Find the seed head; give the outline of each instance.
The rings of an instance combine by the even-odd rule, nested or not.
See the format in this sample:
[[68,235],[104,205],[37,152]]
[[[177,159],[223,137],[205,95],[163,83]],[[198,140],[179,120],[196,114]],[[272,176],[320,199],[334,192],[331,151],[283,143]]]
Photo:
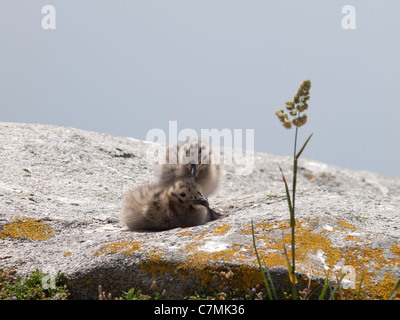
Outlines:
[[289,120],[287,113],[282,109],[278,109],[280,110],[276,110],[275,113],[278,118],[282,123],[283,125],[286,129],[290,129],[292,126],[291,120]]
[[278,118],[286,129],[291,129],[292,124],[297,127],[303,126],[307,121],[307,115],[302,113],[308,109],[308,101],[310,98],[310,93],[309,93],[311,86],[311,80],[304,80],[301,84],[298,90],[293,99],[293,101],[287,102],[285,104],[290,116],[295,118],[292,120],[290,120],[287,113],[282,109],[274,111]]
[[294,106],[294,102],[286,102],[286,109],[289,111],[293,110],[295,108]]
[[302,125],[306,124],[307,120],[307,116],[308,115],[304,114],[303,115],[294,119],[293,120],[292,122],[294,126],[299,127],[304,126]]
[[283,123],[284,128],[289,129],[293,128],[292,127],[292,123],[289,119],[285,119],[285,121]]

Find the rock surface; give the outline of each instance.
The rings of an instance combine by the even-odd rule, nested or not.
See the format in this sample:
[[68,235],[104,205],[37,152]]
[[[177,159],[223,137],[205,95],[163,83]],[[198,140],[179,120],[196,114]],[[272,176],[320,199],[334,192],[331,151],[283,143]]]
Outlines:
[[[157,168],[145,155],[152,143],[64,127],[11,123],[0,123],[0,268],[12,266],[23,276],[38,268],[51,275],[63,271],[73,299],[98,299],[98,285],[115,296],[132,288],[147,290],[155,279],[158,292],[166,291],[165,298],[182,298],[196,291],[233,288],[244,290],[252,287],[261,280],[252,244],[251,221],[254,221],[258,251],[268,265],[278,291],[289,285],[281,237],[290,251],[289,218],[284,188],[278,166],[283,168],[287,178],[291,180],[291,158],[258,153],[254,154],[254,168],[249,175],[238,175],[235,165],[225,165],[220,191],[209,199],[211,207],[229,217],[200,226],[159,232],[131,232],[119,225],[121,196],[128,190],[140,185],[154,182]],[[400,179],[382,176],[374,173],[353,171],[310,160],[300,159],[296,207],[296,264],[300,284],[307,284],[307,276],[317,283],[323,282],[327,272],[332,280],[341,275],[344,267],[351,271],[343,284],[350,288],[359,282],[361,273],[365,271],[362,298],[386,299],[400,276]],[[224,280],[221,271],[229,269],[234,275],[228,280]]]

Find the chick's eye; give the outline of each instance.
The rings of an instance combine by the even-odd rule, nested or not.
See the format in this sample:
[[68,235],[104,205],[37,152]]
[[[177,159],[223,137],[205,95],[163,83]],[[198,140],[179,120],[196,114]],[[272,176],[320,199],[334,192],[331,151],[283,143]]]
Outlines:
[[186,193],[182,193],[180,194],[182,197],[186,197]]

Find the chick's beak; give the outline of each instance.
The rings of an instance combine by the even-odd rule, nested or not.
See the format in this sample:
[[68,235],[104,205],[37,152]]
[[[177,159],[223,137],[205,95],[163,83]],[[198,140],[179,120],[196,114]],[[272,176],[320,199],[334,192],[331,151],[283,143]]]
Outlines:
[[194,200],[195,204],[197,204],[205,206],[209,206],[209,204],[207,198],[206,198],[202,196],[200,198],[195,200],[195,202]]
[[190,173],[192,177],[195,177],[197,173],[197,169],[196,164],[191,164]]

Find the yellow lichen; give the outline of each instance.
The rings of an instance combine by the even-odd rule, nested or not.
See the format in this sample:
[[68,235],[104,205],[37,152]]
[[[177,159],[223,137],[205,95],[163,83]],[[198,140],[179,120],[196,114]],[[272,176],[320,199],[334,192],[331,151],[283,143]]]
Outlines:
[[400,246],[398,245],[392,245],[391,251],[395,254],[400,257]]
[[254,288],[258,284],[262,284],[262,277],[260,272],[257,267],[253,267],[247,265],[237,266],[231,268],[234,275],[231,286],[242,292],[250,288]]
[[64,255],[64,257],[67,257],[71,255],[73,253],[69,252],[65,252]]
[[[333,267],[338,261],[340,257],[340,252],[337,248],[333,247],[331,240],[327,237],[321,234],[313,232],[312,226],[305,221],[296,221],[295,237],[296,241],[296,259],[297,263],[307,265],[309,265],[310,255],[316,255],[319,250],[322,250],[325,257],[325,261],[326,265]],[[291,234],[284,230],[289,230],[290,226],[288,221],[278,222],[275,229],[282,230],[284,234],[280,237],[272,236],[270,232],[258,233],[256,237],[258,241],[263,240],[264,246],[258,245],[260,255],[265,261],[268,267],[280,265],[285,267],[287,263],[284,253],[283,246],[285,245],[289,256],[291,256]],[[261,229],[264,229],[265,225],[261,224]],[[259,226],[256,223],[256,228]]]
[[[362,246],[349,246],[345,248],[336,247],[328,237],[337,231],[344,240],[358,240],[357,236],[346,235],[346,230],[356,230],[355,226],[336,218],[331,218],[337,227],[330,233],[319,233],[321,223],[326,223],[326,219],[312,219],[296,220],[296,270],[303,273],[312,275],[325,277],[327,273],[333,281],[341,276],[339,269],[344,265],[353,266],[356,271],[356,288],[358,288],[361,274],[365,271],[361,298],[386,299],[395,286],[396,279],[386,272],[382,272],[383,267],[392,268],[398,263],[400,252],[400,245],[393,245],[390,250],[396,258],[387,258],[383,249],[372,249],[370,243]],[[215,275],[227,268],[222,266],[218,262],[232,263],[231,269],[234,275],[231,281],[231,285],[238,290],[244,290],[253,287],[262,282],[251,239],[251,225],[244,225],[240,233],[246,235],[249,240],[242,243],[230,243],[226,249],[214,251],[204,251],[205,246],[210,237],[214,242],[213,236],[223,235],[232,227],[225,223],[217,226],[212,234],[205,232],[196,235],[194,231],[178,231],[182,235],[191,236],[191,240],[180,252],[186,255],[182,261],[171,261],[165,258],[163,250],[154,248],[149,251],[149,258],[140,263],[142,273],[150,273],[154,277],[168,273],[182,279],[192,278],[197,279],[198,283],[204,287],[218,287]],[[282,266],[287,268],[287,263],[282,246],[285,244],[289,257],[291,256],[291,242],[290,225],[288,221],[258,222],[254,226],[257,246],[259,254],[268,267]],[[140,242],[121,242],[108,244],[102,247],[100,254],[116,252],[123,254],[140,250]],[[354,297],[356,289],[345,289],[345,297]],[[394,299],[400,298],[398,293]],[[303,282],[309,281],[304,277]]]
[[[190,277],[198,280],[200,285],[207,288],[212,282],[218,289],[218,283],[214,283],[217,274],[226,269],[226,268],[218,266],[214,264],[210,264],[210,261],[225,260],[231,260],[236,251],[236,248],[229,250],[222,250],[218,252],[211,252],[197,251],[193,252],[187,256],[187,259],[181,262],[173,262],[163,259],[163,255],[158,253],[149,255],[149,260],[145,261],[141,263],[141,271],[144,273],[151,273],[153,277],[162,275],[168,273],[176,275],[182,279],[186,279]],[[242,291],[254,286],[262,281],[258,268],[245,265],[231,267],[234,275],[232,282],[233,287]]]
[[216,226],[218,227],[214,230],[213,235],[220,236],[224,235],[227,231],[229,231],[231,227],[230,226],[229,224],[222,224],[218,226]]
[[124,241],[122,242],[116,242],[107,244],[101,247],[101,251],[99,252],[95,252],[93,255],[99,256],[105,254],[111,253],[130,254],[135,252],[136,251],[140,251],[141,243],[137,241],[132,242]]
[[360,236],[347,235],[345,238],[345,240],[354,241],[360,241],[361,236],[360,238]]
[[[383,276],[378,276],[378,272],[384,267],[393,268],[398,262],[398,258],[386,258],[382,249],[372,249],[368,247],[360,248],[362,247],[351,247],[343,252],[343,257],[346,265],[349,265],[355,268],[357,275],[357,287],[360,280],[361,274],[365,272],[364,279],[362,284],[363,288],[361,292],[361,299],[387,299],[396,284],[397,279],[389,275],[388,272],[383,273]],[[393,299],[400,299],[400,293],[397,293]],[[354,295],[356,290],[353,289],[348,291]]]
[[185,236],[191,236],[193,233],[193,231],[179,231],[178,233]]
[[153,277],[155,277],[163,274],[167,272],[170,273],[174,273],[178,271],[176,263],[170,262],[163,259],[163,255],[159,253],[155,252],[151,252],[147,261],[144,261],[140,264],[142,273],[151,273]]
[[[361,247],[360,246],[343,249],[334,246],[330,239],[323,234],[315,233],[311,225],[306,221],[296,221],[296,266],[298,271],[308,272],[307,267],[311,263],[310,258],[320,250],[324,257],[325,266],[329,268],[329,271],[334,280],[335,275],[334,268],[340,261],[342,265],[348,265],[356,268],[357,278],[357,288],[362,272],[365,271],[365,275],[363,283],[362,298],[377,299],[386,299],[393,289],[396,283],[397,279],[389,275],[389,273],[383,273],[383,278],[376,275],[385,267],[393,268],[398,262],[398,258],[386,258],[383,249],[373,249],[368,245]],[[285,243],[289,256],[291,256],[290,244],[291,237],[288,231],[290,222],[276,222],[274,227],[267,223],[260,223],[255,225],[257,244],[260,257],[264,259],[268,267],[279,266],[277,265],[286,266],[287,263],[283,253],[283,243]],[[336,219],[342,228],[353,230],[358,229],[350,224],[339,219]],[[316,268],[314,265],[312,275],[326,276],[326,270]],[[400,246],[393,245],[391,250],[397,257],[400,256]],[[272,233],[277,230],[284,230],[283,235],[283,240],[276,237],[276,231],[274,237]],[[354,297],[356,289],[349,289],[345,291]],[[344,239],[351,240],[355,240],[359,238],[347,235]],[[400,293],[396,293],[395,299],[400,298]],[[343,232],[343,230],[335,229],[333,230]],[[259,232],[260,228],[264,232]],[[335,273],[340,277],[342,275]]]
[[32,240],[41,241],[46,240],[56,234],[54,230],[42,220],[26,217],[15,217],[12,223],[0,226],[5,230],[0,230],[0,238],[4,239],[8,236],[12,238],[16,238]]
[[[277,221],[271,222],[266,222],[265,221],[257,223],[254,225],[257,230],[258,233],[264,232],[268,232],[275,229],[282,228],[280,222],[275,222]],[[251,225],[246,223],[240,231],[240,233],[245,234],[251,235],[252,231],[251,230]]]
[[358,230],[358,228],[338,218],[335,219],[337,220],[339,225],[347,229],[354,230]]
[[[360,300],[386,300],[394,289],[397,281],[399,280],[392,276],[387,273],[383,274],[383,278],[378,278],[376,273],[363,270],[365,274],[364,275],[364,279],[362,283],[362,289],[360,293]],[[345,293],[347,297],[351,299],[355,297],[361,278],[362,270],[360,273],[357,268],[356,287],[357,289],[348,289]],[[398,290],[392,299],[395,300],[400,300],[400,293]]]

